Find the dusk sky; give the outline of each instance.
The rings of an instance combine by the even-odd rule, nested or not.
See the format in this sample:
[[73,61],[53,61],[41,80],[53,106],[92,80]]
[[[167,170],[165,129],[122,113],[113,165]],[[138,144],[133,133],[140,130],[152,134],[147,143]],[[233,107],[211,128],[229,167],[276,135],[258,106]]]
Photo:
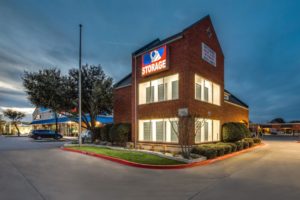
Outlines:
[[[106,73],[113,77],[116,82],[131,71],[131,53],[142,46],[156,38],[162,39],[181,31],[186,27],[203,17],[209,14],[212,20],[225,56],[225,87],[231,92],[249,105],[250,109],[250,120],[256,122],[265,122],[277,117],[282,117],[288,121],[293,120],[300,120],[300,77],[299,73],[300,65],[300,1],[285,0],[281,1],[245,0],[228,1],[172,0],[130,0],[126,1],[118,0],[47,0],[0,0],[0,111],[9,107],[17,108],[30,114],[33,107],[27,99],[22,86],[21,76],[24,70],[34,71],[47,67],[59,67],[65,74],[70,68],[78,67],[78,24],[83,23],[83,63],[102,65]],[[31,120],[28,114],[26,120]]]

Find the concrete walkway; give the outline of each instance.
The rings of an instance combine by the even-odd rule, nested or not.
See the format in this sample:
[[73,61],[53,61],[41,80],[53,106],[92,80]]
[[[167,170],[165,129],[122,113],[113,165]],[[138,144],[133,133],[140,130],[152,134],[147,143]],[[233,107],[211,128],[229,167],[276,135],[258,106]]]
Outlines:
[[300,143],[296,143],[293,138],[267,138],[266,146],[230,159],[206,166],[187,169],[166,171],[142,169],[125,166],[115,163],[75,153],[61,151],[57,147],[61,144],[55,143],[36,143],[26,138],[5,138],[0,136],[0,199],[31,199],[53,199],[57,200],[94,199],[163,199],[198,200],[219,199],[242,200],[247,199],[298,200],[300,196]]

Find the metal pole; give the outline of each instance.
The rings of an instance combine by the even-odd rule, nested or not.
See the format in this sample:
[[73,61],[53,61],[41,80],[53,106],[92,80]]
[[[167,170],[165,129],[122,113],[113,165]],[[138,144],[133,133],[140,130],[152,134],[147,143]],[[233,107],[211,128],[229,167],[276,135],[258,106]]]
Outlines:
[[79,129],[78,135],[79,133],[79,146],[81,146],[82,142],[81,138],[82,126],[82,115],[81,98],[81,94],[82,96],[81,91],[81,55],[82,57],[81,46],[82,30],[82,24],[79,24],[80,33],[79,44],[79,81],[78,85],[79,91],[79,103],[78,101],[79,107],[79,127],[78,131]]
[[135,93],[135,102],[134,104],[135,108],[134,113],[135,121],[134,125],[135,123],[134,130],[135,128],[135,133],[134,138],[135,136],[134,146],[136,150],[137,146],[137,140],[138,138],[137,133],[138,135],[137,131],[138,133],[137,125],[138,127],[137,112],[137,72],[136,59],[136,55],[134,55],[134,60],[135,76],[135,81],[134,85]]

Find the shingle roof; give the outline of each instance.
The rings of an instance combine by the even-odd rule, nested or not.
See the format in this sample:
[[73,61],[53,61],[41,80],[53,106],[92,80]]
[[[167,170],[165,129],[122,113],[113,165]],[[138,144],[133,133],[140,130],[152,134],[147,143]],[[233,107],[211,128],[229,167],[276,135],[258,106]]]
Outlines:
[[180,32],[178,33],[173,35],[165,39],[161,40],[158,38],[152,41],[139,49],[132,53],[133,56],[136,55],[140,54],[147,51],[159,46],[167,43],[175,39],[180,37],[181,35],[182,37],[182,32]]
[[243,107],[248,108],[248,105],[241,100],[235,96],[230,92],[228,90],[224,89],[224,93],[225,92],[229,94],[229,99],[224,101],[228,101],[228,102],[236,104]]
[[129,74],[123,78],[114,85],[115,88],[118,88],[126,86],[131,85],[131,80],[132,80],[131,76],[132,78],[132,73]]

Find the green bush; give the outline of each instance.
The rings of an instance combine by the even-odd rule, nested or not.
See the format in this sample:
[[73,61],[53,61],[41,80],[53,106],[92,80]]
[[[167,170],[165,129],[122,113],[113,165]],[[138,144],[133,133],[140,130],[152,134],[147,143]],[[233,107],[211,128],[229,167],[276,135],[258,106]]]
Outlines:
[[109,132],[109,134],[111,138],[111,142],[123,145],[127,142],[128,142],[130,136],[131,130],[131,125],[127,123],[121,123],[117,124],[114,124],[111,128]]
[[217,156],[223,156],[225,153],[225,148],[223,146],[215,144],[202,144],[204,145],[199,145],[201,146],[209,148],[214,148],[217,152]]
[[222,138],[224,142],[234,142],[244,139],[242,138],[250,137],[251,134],[249,130],[243,123],[233,122],[227,122],[229,123],[225,123],[222,128]]
[[217,151],[217,156],[223,156],[225,153],[225,149],[221,146],[216,145],[215,147]]
[[204,156],[208,159],[216,158],[218,154],[218,152],[216,148],[211,145],[200,145],[196,147],[193,147],[191,153],[193,153]]
[[94,136],[94,140],[99,139],[100,141],[101,137],[101,133],[100,135],[101,131],[102,128],[98,127],[95,127],[94,134],[93,138]]
[[256,144],[260,144],[261,143],[261,139],[259,138],[253,138],[253,142]]
[[237,151],[243,150],[244,148],[243,142],[242,141],[239,141],[235,142],[235,143],[237,147]]
[[249,143],[247,141],[243,141],[242,140],[243,144],[244,149],[250,148],[249,147]]
[[224,154],[228,154],[232,152],[232,148],[231,145],[230,145],[227,143],[218,143],[215,145],[222,147],[224,150]]
[[243,140],[248,142],[249,143],[249,147],[252,147],[254,144],[254,142],[252,138],[244,138]]
[[106,124],[105,126],[100,129],[100,140],[104,141],[111,142],[110,131],[111,127],[112,129],[113,124]]
[[226,143],[231,146],[231,152],[236,152],[237,150],[237,145],[234,143]]

